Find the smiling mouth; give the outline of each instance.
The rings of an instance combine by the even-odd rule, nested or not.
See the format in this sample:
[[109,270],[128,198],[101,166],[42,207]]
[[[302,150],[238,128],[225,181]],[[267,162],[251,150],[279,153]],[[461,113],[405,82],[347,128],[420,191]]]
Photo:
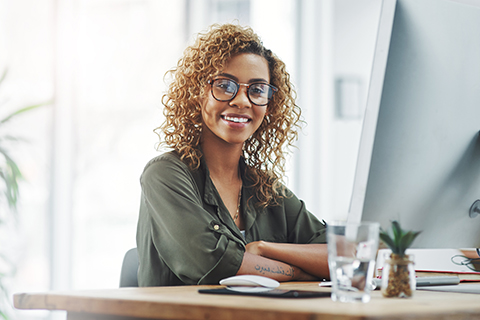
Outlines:
[[222,119],[232,122],[237,123],[246,123],[250,121],[251,121],[251,119],[243,117],[234,117],[221,115]]

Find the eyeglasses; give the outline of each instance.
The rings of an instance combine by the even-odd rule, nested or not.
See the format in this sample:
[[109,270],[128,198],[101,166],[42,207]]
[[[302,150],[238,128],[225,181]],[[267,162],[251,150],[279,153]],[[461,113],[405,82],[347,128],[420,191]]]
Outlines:
[[247,89],[247,95],[250,102],[255,105],[260,106],[264,106],[268,104],[274,93],[278,91],[278,89],[271,85],[266,83],[260,83],[242,84],[230,79],[220,78],[219,79],[209,80],[208,82],[211,86],[211,91],[214,98],[218,101],[224,102],[233,100],[237,94],[241,86],[245,86]]

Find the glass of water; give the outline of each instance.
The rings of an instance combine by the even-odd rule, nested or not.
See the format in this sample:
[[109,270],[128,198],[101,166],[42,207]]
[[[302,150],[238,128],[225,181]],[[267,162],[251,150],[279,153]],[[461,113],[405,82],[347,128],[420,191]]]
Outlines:
[[369,302],[375,265],[375,261],[378,247],[379,231],[379,223],[367,222],[352,223],[346,222],[333,222],[327,224],[328,261],[332,286],[331,300],[345,302]]

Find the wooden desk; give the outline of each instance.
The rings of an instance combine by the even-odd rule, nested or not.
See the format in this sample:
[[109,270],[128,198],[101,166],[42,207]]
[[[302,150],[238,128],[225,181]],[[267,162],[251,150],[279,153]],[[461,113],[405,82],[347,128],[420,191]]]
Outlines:
[[[373,292],[371,301],[365,304],[332,302],[330,298],[316,298],[292,299],[199,294],[197,290],[206,286],[186,286],[177,287],[126,288],[103,290],[15,294],[14,299],[15,307],[21,309],[67,310],[67,320],[111,320],[156,319],[212,319],[279,320],[293,319],[297,320],[330,319],[338,320],[363,319],[426,319],[431,320],[464,319],[480,319],[480,295],[455,293],[416,291],[414,297],[409,299],[382,298],[380,291]],[[317,283],[283,283],[281,288],[328,291],[328,288],[320,288]]]

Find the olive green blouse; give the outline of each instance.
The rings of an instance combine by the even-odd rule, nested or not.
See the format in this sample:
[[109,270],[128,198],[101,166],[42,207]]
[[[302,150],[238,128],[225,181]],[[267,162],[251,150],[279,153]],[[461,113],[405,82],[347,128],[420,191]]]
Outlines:
[[[247,243],[261,240],[282,243],[326,243],[325,224],[305,209],[305,204],[287,189],[288,196],[277,206],[272,206],[265,209],[256,207],[257,200],[246,178],[242,175],[243,184],[241,210],[245,224],[245,237],[240,232],[222,201],[209,175],[208,169],[203,159],[199,169],[191,171],[175,152],[169,152],[152,159],[146,166],[140,180],[142,189],[140,210],[136,236],[139,259],[138,281],[140,286],[154,286],[194,284],[218,284],[219,280],[236,274],[241,264]],[[245,169],[245,164],[241,161],[241,169]]]

